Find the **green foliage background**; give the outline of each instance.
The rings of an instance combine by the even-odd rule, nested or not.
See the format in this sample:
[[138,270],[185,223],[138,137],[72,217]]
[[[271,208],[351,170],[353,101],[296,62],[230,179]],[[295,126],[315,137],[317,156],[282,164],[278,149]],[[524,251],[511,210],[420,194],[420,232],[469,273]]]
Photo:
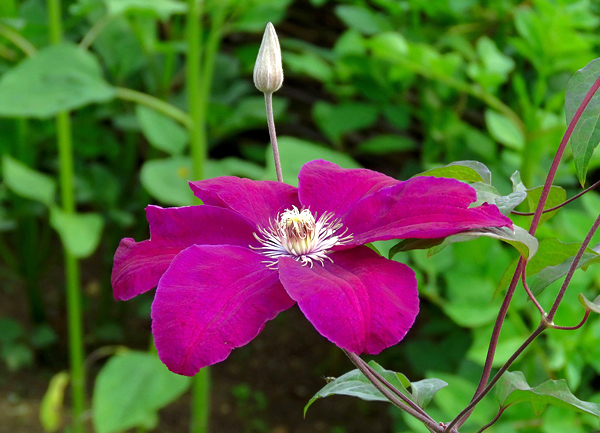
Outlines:
[[[591,0],[446,0],[310,0],[207,0],[204,8],[205,38],[215,37],[217,46],[205,109],[209,156],[205,169],[206,177],[232,175],[274,180],[262,96],[253,88],[251,75],[262,32],[268,20],[275,24],[282,45],[285,81],[274,102],[285,181],[294,184],[302,163],[322,157],[346,167],[368,167],[404,179],[423,171],[458,160],[480,160],[490,168],[496,188],[505,195],[513,191],[510,177],[517,169],[527,189],[541,185],[565,128],[565,88],[570,77],[600,54],[600,6]],[[88,349],[132,340],[123,324],[126,317],[148,318],[150,297],[115,307],[109,280],[112,256],[121,237],[147,238],[147,225],[142,211],[148,203],[177,206],[194,204],[186,183],[192,173],[186,120],[184,2],[173,0],[66,0],[63,13],[67,43],[50,47],[44,0],[3,0],[0,5],[0,249],[3,296],[11,296],[11,286],[27,291],[31,316],[0,319],[0,358],[10,370],[33,368],[35,353],[63,346],[48,319],[43,290],[62,298],[62,286],[41,287],[43,276],[62,265],[56,254],[58,235],[69,252],[94,264],[89,277],[97,285],[86,293],[85,308],[95,318],[85,323]],[[517,253],[492,239],[481,239],[452,245],[430,259],[425,250],[395,255],[417,270],[423,309],[409,339],[377,357],[378,363],[416,380],[435,376],[451,384],[434,398],[432,415],[449,420],[470,400],[483,364],[492,326],[505,288],[502,277]],[[580,399],[600,403],[600,321],[593,319],[580,331],[547,333],[516,365],[533,385],[550,378],[564,378]],[[512,406],[490,432],[584,432],[598,429],[598,419],[554,407],[537,416],[528,405]],[[72,110],[78,214],[65,216],[57,205],[58,166],[53,116],[61,110]],[[538,232],[539,238],[557,237],[564,242],[580,242],[600,210],[600,200],[594,192],[550,218]],[[538,323],[537,312],[519,290],[500,340],[495,366],[501,365]],[[558,324],[575,325],[583,312],[575,297],[581,291],[593,299],[598,292],[600,273],[594,267],[578,273],[556,318]],[[572,196],[586,179],[568,154],[556,181]],[[474,432],[492,419],[498,405],[488,397],[463,429]],[[394,432],[427,431],[394,410]],[[589,155],[588,177],[594,178],[600,165],[598,155]],[[558,283],[553,283],[541,296],[541,303],[550,303]],[[527,228],[528,217],[515,217],[514,222]],[[154,97],[150,103],[130,90]],[[384,253],[391,244],[376,245]]]

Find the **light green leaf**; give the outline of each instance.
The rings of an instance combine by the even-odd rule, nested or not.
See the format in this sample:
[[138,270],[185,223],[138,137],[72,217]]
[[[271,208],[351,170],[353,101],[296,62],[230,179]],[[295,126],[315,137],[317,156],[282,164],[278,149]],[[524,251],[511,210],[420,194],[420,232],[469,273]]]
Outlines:
[[112,15],[117,15],[124,14],[128,12],[148,12],[152,13],[158,18],[164,21],[170,16],[174,14],[184,14],[187,10],[187,6],[184,2],[172,0],[104,0],[109,14]]
[[190,382],[190,377],[180,376],[170,372],[155,355],[143,352],[130,351],[112,357],[105,365],[97,376],[94,391],[92,405],[94,429],[98,433],[117,433],[139,426],[152,429],[158,422],[157,411],[175,400],[188,389]]
[[[345,168],[360,168],[359,164],[347,155],[316,144],[311,142],[291,137],[279,137],[278,142],[284,182],[296,186],[298,185],[298,175],[303,165],[308,162],[317,159],[323,159],[337,164]],[[276,180],[273,157],[270,145],[266,152],[267,165],[265,179]]]
[[358,153],[376,155],[382,155],[395,152],[404,152],[412,150],[416,147],[415,141],[411,138],[399,135],[384,134],[376,136],[361,143],[357,146],[356,150]]
[[161,202],[169,205],[182,206],[190,205],[194,203],[194,196],[188,184],[188,180],[192,180],[192,166],[190,158],[186,157],[173,157],[146,161],[142,166],[140,176],[142,185],[150,195]]
[[29,199],[38,201],[50,207],[54,203],[56,191],[56,184],[53,178],[31,168],[17,160],[5,154],[2,159],[2,169],[4,181],[12,191],[21,196]]
[[34,57],[26,59],[3,75],[0,79],[0,116],[13,117],[28,117],[47,118],[55,115],[60,112],[80,108],[91,103],[98,103],[107,102],[115,97],[115,89],[103,80],[101,68],[96,59],[92,54],[79,48],[75,45],[68,43],[42,48]]
[[79,214],[75,213],[71,214],[63,212],[60,208],[53,206],[50,210],[50,224],[58,233],[65,249],[78,258],[84,258],[90,256],[96,249],[99,243],[104,224],[104,220],[101,215],[95,213]]
[[151,144],[156,148],[172,155],[180,154],[184,150],[189,138],[186,129],[169,117],[152,109],[141,105],[136,105],[136,115],[145,136]]
[[435,168],[415,175],[414,177],[429,176],[435,177],[450,178],[470,182],[478,182],[489,183],[478,171],[473,168],[466,166],[455,164],[442,167]]
[[[569,141],[572,149],[577,175],[581,184],[584,185],[588,168],[592,154],[600,141],[600,97],[597,91],[590,101],[577,124]],[[567,85],[567,90],[565,100],[566,123],[570,123],[582,101],[594,82],[600,74],[600,59],[594,59],[583,68],[576,72]]]
[[[552,186],[549,193],[544,209],[548,209],[563,203],[566,199],[566,191],[562,187]],[[527,201],[530,212],[535,212],[543,191],[543,186],[538,187],[527,190]],[[552,217],[558,210],[553,211],[542,214],[540,221],[540,225]]]
[[[567,259],[561,263],[553,266],[549,266],[541,270],[536,277],[530,288],[533,294],[536,295],[540,294],[545,288],[553,282],[563,277],[567,274],[573,263],[575,256],[574,256]],[[576,269],[600,262],[600,255],[594,251],[588,249],[589,252],[584,253],[578,263]]]
[[350,28],[357,30],[366,35],[372,35],[393,29],[389,21],[385,16],[365,7],[349,5],[338,5],[335,9],[336,15]]
[[486,124],[490,133],[494,139],[508,147],[515,150],[522,150],[525,145],[525,138],[522,132],[517,125],[515,125],[511,119],[502,114],[487,108],[485,114],[485,118]]
[[64,409],[63,404],[65,389],[70,379],[69,373],[61,372],[54,375],[50,381],[48,388],[41,402],[39,414],[40,422],[45,432],[51,433],[56,431],[59,429],[61,421],[61,416]]
[[582,305],[586,310],[590,310],[598,314],[600,314],[600,296],[598,296],[593,300],[595,301],[589,301],[584,295],[580,293],[578,296],[578,299]]
[[600,416],[600,405],[579,400],[573,395],[564,379],[558,380],[549,380],[535,387],[531,387],[527,382],[522,372],[518,371],[514,372],[506,372],[500,379],[495,388],[496,397],[503,408],[513,404],[524,402],[530,402],[538,415],[545,409],[545,407],[549,404],[577,411],[591,414],[596,416]]

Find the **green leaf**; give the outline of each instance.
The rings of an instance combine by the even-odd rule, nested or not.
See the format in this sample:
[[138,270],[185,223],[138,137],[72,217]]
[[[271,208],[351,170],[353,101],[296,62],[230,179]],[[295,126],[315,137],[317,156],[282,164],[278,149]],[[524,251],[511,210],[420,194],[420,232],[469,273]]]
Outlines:
[[491,185],[479,182],[469,184],[477,191],[477,201],[471,206],[478,206],[484,203],[496,204],[502,214],[508,216],[514,208],[524,201],[527,197],[527,193],[523,191],[517,191],[505,196],[501,196],[495,187]]
[[53,178],[31,168],[17,160],[5,154],[2,159],[2,167],[3,177],[6,184],[12,191],[21,196],[33,200],[38,201],[50,207],[54,203],[56,191],[56,184]]
[[410,151],[416,148],[416,142],[411,138],[403,136],[390,134],[388,135],[378,135],[359,144],[356,149],[356,153],[376,155],[384,155],[389,153]]
[[[600,141],[600,97],[597,91],[590,101],[577,124],[569,141],[571,145],[574,161],[578,178],[581,184],[584,185],[588,168],[592,154]],[[567,123],[570,123],[582,101],[594,82],[600,74],[600,59],[595,59],[574,74],[567,86],[565,101],[565,107]]]
[[511,119],[502,114],[487,108],[485,114],[485,120],[489,131],[493,138],[502,144],[512,149],[520,151],[525,147],[525,138],[522,131],[519,128]]
[[476,169],[466,166],[454,164],[436,168],[415,175],[414,177],[429,176],[435,177],[450,178],[463,181],[488,183]]
[[367,8],[359,6],[343,5],[338,5],[335,9],[335,13],[348,27],[356,30],[366,35],[373,35],[387,31],[392,29],[391,24],[385,16],[377,13]]
[[[546,267],[539,272],[530,287],[531,290],[534,295],[538,295],[549,285],[553,282],[565,276],[568,272],[576,256],[574,256],[567,259],[558,265]],[[596,263],[600,262],[600,255],[594,251],[588,249],[589,252],[584,253],[577,265],[576,269]]]
[[172,0],[104,0],[109,14],[112,15],[117,15],[124,14],[128,12],[149,12],[153,14],[158,18],[164,21],[170,16],[174,14],[184,14],[187,10],[187,5],[183,2]]
[[[551,186],[551,187],[544,209],[548,209],[563,203],[566,199],[566,192],[563,188],[556,186]],[[530,212],[534,212],[538,205],[543,189],[543,185],[538,187],[527,190],[527,200]],[[558,210],[553,211],[542,214],[540,221],[540,225],[552,217]]]
[[448,245],[457,242],[462,242],[472,240],[482,236],[498,239],[508,243],[518,250],[520,254],[529,260],[536,254],[538,247],[538,242],[536,238],[532,236],[525,230],[519,226],[513,225],[514,231],[506,227],[499,228],[495,227],[468,230],[452,236],[445,238],[444,242],[437,246],[431,248],[428,254],[429,257],[439,252]]
[[[347,155],[316,144],[311,142],[291,137],[279,137],[278,142],[284,182],[296,186],[298,185],[298,175],[303,165],[307,162],[317,159],[323,159],[337,164],[345,168],[361,168],[359,164]],[[266,152],[267,165],[265,179],[276,179],[273,157],[269,146]]]
[[140,105],[136,105],[136,115],[145,136],[151,144],[156,148],[172,155],[180,154],[184,150],[189,138],[187,130],[171,118],[150,108]]
[[[306,415],[307,410],[317,399],[327,397],[333,395],[345,395],[359,398],[368,401],[383,401],[388,402],[387,398],[377,390],[365,376],[357,369],[355,369],[337,378],[329,383],[313,396],[306,405],[304,409],[304,415]],[[411,400],[421,407],[425,407],[439,390],[448,384],[440,379],[427,379],[412,383],[402,374],[387,370],[382,367],[374,361],[367,363],[377,372],[381,375],[394,387],[405,395]],[[410,386],[412,393],[407,390]]]
[[169,205],[182,206],[190,205],[194,203],[194,196],[188,184],[188,180],[195,180],[191,178],[192,166],[190,158],[186,157],[174,157],[147,161],[142,165],[140,177],[142,185],[150,195],[161,202]]
[[579,400],[572,394],[565,380],[550,380],[534,387],[530,387],[521,371],[507,372],[500,378],[495,388],[496,397],[503,408],[513,404],[524,402],[530,402],[535,412],[539,415],[545,408],[549,404],[597,416],[600,416],[600,405]]
[[115,89],[103,80],[101,68],[96,59],[92,54],[79,48],[75,45],[68,43],[42,48],[34,57],[26,59],[3,75],[0,79],[0,116],[13,117],[26,117],[49,118],[60,112],[80,108],[91,103],[98,103],[107,102],[115,97]]
[[157,411],[178,398],[188,389],[190,382],[190,377],[180,376],[170,372],[155,355],[143,352],[130,351],[120,355],[113,356],[104,366],[97,377],[94,389],[92,405],[94,429],[98,433],[115,433],[124,431],[137,426],[143,426],[150,429],[157,421]]
[[595,298],[594,301],[589,301],[584,295],[580,293],[578,296],[579,301],[583,305],[586,310],[589,310],[594,312],[598,314],[600,314],[600,295]]
[[339,143],[344,135],[350,132],[361,130],[374,124],[377,119],[378,111],[377,107],[373,104],[354,102],[341,103],[337,105],[333,105],[320,101],[313,105],[312,115],[314,120],[325,135],[335,143]]
[[40,422],[45,432],[53,433],[59,429],[61,422],[61,416],[64,409],[63,404],[65,389],[70,379],[69,373],[61,372],[54,375],[50,381],[48,388],[41,402],[39,414]]
[[99,243],[104,224],[104,220],[100,214],[95,213],[79,214],[75,213],[71,214],[63,212],[60,208],[53,206],[50,210],[50,225],[57,231],[66,250],[78,258],[82,258],[89,257],[96,249]]
[[407,42],[403,35],[397,32],[387,32],[381,33],[375,35],[368,40],[368,46],[370,47],[372,55],[377,58],[393,62],[397,62],[399,58],[403,58],[406,57],[409,51],[409,47]]

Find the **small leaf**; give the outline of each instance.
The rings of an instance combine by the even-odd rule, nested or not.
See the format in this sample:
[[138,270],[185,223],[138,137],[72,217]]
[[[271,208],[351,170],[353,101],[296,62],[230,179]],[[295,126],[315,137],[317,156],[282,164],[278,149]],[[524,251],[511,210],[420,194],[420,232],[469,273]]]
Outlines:
[[[558,265],[546,267],[539,272],[536,277],[530,288],[533,294],[536,295],[540,294],[545,288],[553,282],[565,276],[568,272],[576,256],[574,256],[567,259]],[[589,252],[584,253],[577,265],[576,269],[595,263],[600,262],[600,255],[597,253],[588,249]]]
[[536,238],[532,236],[525,230],[519,226],[513,225],[514,231],[506,227],[499,228],[495,227],[468,230],[446,238],[443,243],[435,247],[431,248],[428,254],[429,257],[439,252],[451,243],[468,241],[483,236],[485,236],[501,240],[510,244],[518,250],[520,254],[529,260],[536,254],[538,247],[538,242]]
[[193,204],[195,199],[191,190],[188,184],[188,180],[192,180],[192,167],[190,158],[186,157],[174,157],[147,161],[142,165],[140,177],[142,185],[151,196],[163,203],[171,205],[181,206],[185,206]]
[[374,124],[377,119],[378,109],[376,105],[367,103],[350,102],[334,105],[321,101],[313,105],[312,116],[315,121],[321,130],[329,139],[335,143],[339,143],[345,134],[363,129]]
[[461,163],[471,163],[475,161],[460,161],[462,162],[453,163],[443,167],[440,167],[423,172],[416,175],[414,177],[428,176],[437,177],[450,178],[463,181],[474,182],[481,182],[487,184],[491,184],[491,174],[483,164],[479,163],[481,166],[471,164],[467,165]]
[[186,129],[172,119],[154,110],[138,104],[136,107],[136,115],[145,137],[147,138],[151,145],[158,149],[173,155],[182,153],[188,141],[188,134]]
[[537,414],[541,413],[545,408],[549,404],[598,416],[600,416],[600,405],[579,400],[572,394],[565,380],[549,380],[535,387],[530,387],[521,371],[514,372],[506,372],[500,379],[496,387],[496,396],[502,408],[514,404],[524,402],[530,402]]
[[485,118],[486,124],[490,133],[494,139],[508,147],[515,150],[522,150],[525,145],[525,138],[522,132],[517,125],[514,124],[513,121],[504,115],[490,109],[485,110]]
[[184,14],[187,10],[187,5],[183,2],[172,0],[104,0],[110,15],[117,15],[129,12],[149,12],[153,14],[158,18],[164,21],[170,16],[174,14]]
[[97,377],[94,390],[92,405],[94,429],[98,433],[112,433],[121,432],[137,426],[142,426],[149,429],[156,425],[158,420],[157,411],[175,400],[189,388],[190,378],[171,373],[155,355],[143,352],[130,351],[112,357],[104,366]]
[[[357,368],[343,375],[329,383],[313,396],[304,408],[304,416],[308,409],[317,399],[327,397],[333,395],[346,395],[360,398],[367,401],[388,401],[386,397],[378,391],[364,375]],[[412,383],[402,374],[387,370],[382,367],[374,361],[370,361],[368,364],[388,381],[394,387],[421,407],[425,407],[430,401],[438,390],[446,386],[447,383],[438,379],[427,379]],[[410,386],[412,393],[407,390]]]
[[[590,101],[577,124],[569,141],[571,145],[574,160],[578,178],[581,184],[584,185],[589,164],[592,155],[600,140],[600,97],[597,91]],[[565,101],[565,108],[567,123],[570,123],[586,94],[592,86],[594,82],[600,74],[600,59],[594,59],[583,68],[576,72],[567,85]]]
[[588,300],[584,295],[580,293],[578,296],[578,298],[580,302],[586,310],[589,310],[594,312],[598,314],[600,314],[600,295],[595,298],[593,302]]
[[98,103],[107,102],[115,97],[115,89],[105,82],[102,76],[102,70],[96,58],[90,53],[79,48],[75,45],[68,43],[64,43],[59,45],[49,46],[42,49],[33,57],[26,59],[3,75],[0,79],[0,116],[13,117],[28,117],[47,118],[55,115],[60,112],[80,108],[91,103]]
[[69,373],[61,372],[54,375],[50,381],[47,392],[45,394],[41,402],[39,416],[41,424],[45,432],[53,433],[59,429],[61,422],[61,417],[63,410],[63,404],[65,389],[70,379]]
[[50,225],[58,232],[65,249],[78,258],[82,258],[89,257],[96,249],[99,243],[104,224],[104,220],[100,214],[95,213],[79,214],[75,213],[71,214],[63,212],[60,208],[53,206],[50,210]]
[[[563,188],[556,186],[552,186],[549,193],[544,209],[548,209],[563,203],[566,199],[566,192]],[[543,191],[543,186],[538,187],[527,190],[527,200],[530,212],[535,212]],[[558,210],[553,211],[542,214],[540,221],[540,225],[552,217]]]
[[526,199],[527,193],[523,191],[518,191],[510,193],[508,196],[501,196],[495,187],[486,183],[478,182],[469,184],[477,191],[477,201],[471,205],[473,206],[477,206],[484,203],[495,204],[502,214],[508,216],[512,211],[512,210]]
[[336,14],[348,27],[356,30],[366,35],[373,35],[384,32],[391,29],[391,25],[385,16],[377,13],[370,9],[365,7],[348,5],[340,5],[335,8]]
[[5,154],[2,159],[2,169],[4,180],[9,188],[18,195],[29,199],[38,201],[50,207],[54,203],[56,191],[56,184],[53,178],[31,168],[17,160]]

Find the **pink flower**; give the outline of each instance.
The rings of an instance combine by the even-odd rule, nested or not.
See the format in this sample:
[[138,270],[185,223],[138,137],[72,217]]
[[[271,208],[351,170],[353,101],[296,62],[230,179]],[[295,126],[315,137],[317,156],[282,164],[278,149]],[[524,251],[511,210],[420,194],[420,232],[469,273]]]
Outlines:
[[413,271],[406,265],[383,258],[364,245],[377,240],[412,238],[442,238],[472,228],[513,226],[493,205],[467,208],[476,198],[476,192],[467,185],[453,179],[418,177],[403,182],[366,169],[343,169],[334,164],[321,160],[308,163],[300,171],[298,188],[277,182],[222,177],[189,183],[204,205],[175,208],[147,207],[147,217],[150,224],[151,239],[137,243],[130,237],[122,240],[115,255],[112,282],[116,299],[127,300],[158,285],[152,308],[152,329],[160,358],[172,372],[192,376],[201,368],[225,359],[233,349],[247,344],[261,331],[267,321],[297,303],[302,312],[321,334],[338,346],[354,353],[376,354],[401,340],[413,324],[418,312],[417,284]]

